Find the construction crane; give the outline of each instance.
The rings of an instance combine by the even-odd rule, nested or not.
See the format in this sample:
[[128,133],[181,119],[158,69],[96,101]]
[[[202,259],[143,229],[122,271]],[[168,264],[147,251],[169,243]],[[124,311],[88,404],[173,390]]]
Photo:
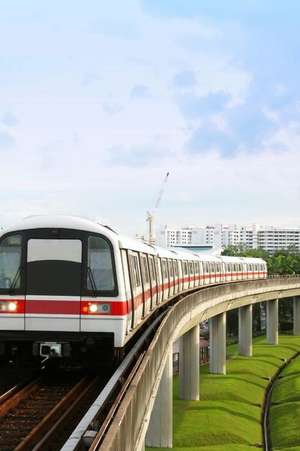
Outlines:
[[154,223],[155,214],[160,203],[164,192],[165,186],[168,180],[169,174],[169,172],[167,172],[165,177],[163,181],[153,210],[151,211],[147,211],[147,216],[146,220],[148,223],[148,243],[151,245],[155,245],[156,240],[155,236],[155,232]]

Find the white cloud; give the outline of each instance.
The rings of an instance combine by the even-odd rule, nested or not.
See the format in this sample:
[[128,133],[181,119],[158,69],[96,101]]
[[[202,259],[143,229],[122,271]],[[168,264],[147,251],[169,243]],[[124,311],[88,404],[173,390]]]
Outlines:
[[[46,212],[78,214],[94,218],[105,217],[118,227],[133,234],[145,227],[145,213],[153,204],[165,172],[170,169],[171,175],[158,215],[158,223],[182,222],[279,222],[283,216],[291,223],[298,221],[295,199],[299,200],[299,186],[296,174],[300,159],[296,150],[300,143],[297,129],[292,127],[282,130],[258,152],[242,154],[224,161],[217,152],[199,156],[185,154],[184,147],[192,130],[201,123],[201,118],[189,122],[177,108],[173,82],[176,74],[188,69],[195,74],[195,93],[200,96],[222,91],[230,97],[229,109],[244,102],[253,81],[251,73],[224,50],[210,53],[210,44],[222,37],[222,29],[195,19],[170,19],[146,16],[136,1],[108,4],[96,14],[83,8],[82,20],[68,22],[54,32],[51,26],[44,28],[40,26],[24,37],[26,44],[33,48],[35,61],[24,66],[22,72],[13,74],[10,83],[0,86],[0,93],[4,110],[13,106],[14,113],[20,122],[14,128],[15,146],[7,154],[1,153],[1,170],[0,189],[1,207],[0,222],[7,223],[26,215]],[[120,21],[134,25],[137,38],[124,39],[125,25],[121,34],[95,30],[98,15],[103,22],[117,12]],[[230,134],[230,126],[222,114],[217,114],[212,118],[215,127]],[[137,102],[130,96],[135,86],[144,86],[152,96],[141,96]],[[12,47],[14,57],[23,61],[27,53],[13,42]],[[153,153],[138,165],[132,160],[137,152]],[[124,163],[116,165],[110,152],[123,153]],[[37,30],[43,38],[33,46]],[[284,153],[276,150],[279,145],[288,147]],[[200,47],[188,45],[191,41],[203,43]]]

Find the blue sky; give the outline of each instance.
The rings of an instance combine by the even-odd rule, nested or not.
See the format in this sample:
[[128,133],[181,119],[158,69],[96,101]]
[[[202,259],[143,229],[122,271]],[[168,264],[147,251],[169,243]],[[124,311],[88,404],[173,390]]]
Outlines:
[[28,214],[61,213],[81,215],[104,220],[129,233],[143,232],[145,213],[153,205],[165,172],[171,173],[163,200],[157,215],[157,222],[180,225],[216,222],[300,224],[298,209],[300,198],[299,164],[300,160],[300,35],[298,31],[299,2],[219,0],[135,0],[42,2],[30,0],[23,2],[0,2],[0,108],[1,206],[0,223],[8,224]]

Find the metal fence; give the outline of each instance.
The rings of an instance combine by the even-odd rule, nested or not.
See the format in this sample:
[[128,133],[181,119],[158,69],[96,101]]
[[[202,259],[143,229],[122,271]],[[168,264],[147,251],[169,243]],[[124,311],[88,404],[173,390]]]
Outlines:
[[[255,302],[259,302],[259,298],[266,300],[266,292],[270,298],[291,296],[300,295],[300,276],[295,277],[275,277],[264,280],[257,280],[223,285],[202,289],[185,297],[172,307],[162,322],[146,353],[141,365],[128,389],[123,401],[109,430],[102,444],[99,449],[107,451],[130,451],[135,450],[137,445],[144,439],[145,431],[145,418],[149,413],[149,409],[153,404],[156,393],[155,388],[163,370],[165,362],[173,342],[177,338],[178,328],[192,320],[192,312],[201,306],[209,318],[209,301],[213,301],[213,307],[225,305],[223,300],[227,298],[227,308],[236,308],[240,299],[255,295]],[[212,312],[211,316],[217,314]],[[230,307],[228,306],[230,300]]]

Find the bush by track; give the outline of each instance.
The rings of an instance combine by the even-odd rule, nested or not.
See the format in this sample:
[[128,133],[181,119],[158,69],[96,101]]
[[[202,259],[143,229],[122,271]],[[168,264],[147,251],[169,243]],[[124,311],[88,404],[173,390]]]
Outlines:
[[[279,346],[268,345],[262,336],[253,340],[253,357],[249,358],[238,356],[237,345],[228,346],[227,376],[209,374],[207,366],[201,367],[200,388],[201,401],[183,401],[178,399],[178,377],[174,376],[174,402],[173,406],[174,418],[174,431],[173,450],[178,451],[252,451],[256,448],[262,448],[262,437],[261,416],[266,387],[270,380],[286,359],[292,357],[295,353],[300,351],[300,337],[288,336],[279,336]],[[271,429],[273,429],[273,411],[273,407],[271,411],[272,420]],[[300,451],[299,447],[287,451]],[[297,414],[298,424],[300,418]],[[286,450],[279,447],[280,451]],[[156,451],[161,448],[155,448]]]

